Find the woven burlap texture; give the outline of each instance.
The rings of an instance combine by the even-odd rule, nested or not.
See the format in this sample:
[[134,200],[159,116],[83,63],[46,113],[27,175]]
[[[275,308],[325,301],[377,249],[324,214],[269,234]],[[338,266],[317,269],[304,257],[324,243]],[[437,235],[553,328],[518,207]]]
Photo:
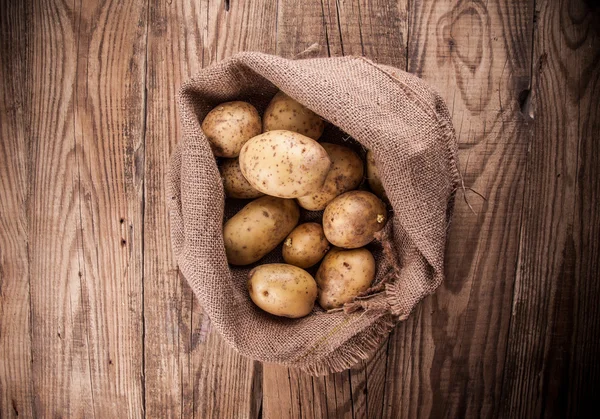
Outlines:
[[[397,69],[376,64],[362,57],[320,58],[292,60],[265,54],[248,52],[239,54],[202,70],[184,84],[179,94],[179,103],[182,138],[172,156],[167,181],[167,191],[173,249],[181,271],[213,324],[226,342],[242,354],[253,359],[296,367],[312,374],[323,374],[343,370],[368,357],[376,350],[396,323],[407,318],[417,303],[440,285],[444,275],[444,249],[456,190],[460,179],[457,167],[457,143],[447,107],[438,94],[419,78]],[[208,111],[220,103],[233,100],[244,100],[254,104],[261,113],[278,89],[283,91],[373,151],[390,204],[390,219],[379,238],[385,251],[378,254],[375,287],[366,295],[338,311],[326,313],[317,307],[309,316],[299,319],[278,318],[261,311],[250,301],[246,288],[248,268],[232,268],[227,264],[222,234],[225,196],[216,161],[200,125]],[[277,255],[266,257],[270,261],[277,261]]]

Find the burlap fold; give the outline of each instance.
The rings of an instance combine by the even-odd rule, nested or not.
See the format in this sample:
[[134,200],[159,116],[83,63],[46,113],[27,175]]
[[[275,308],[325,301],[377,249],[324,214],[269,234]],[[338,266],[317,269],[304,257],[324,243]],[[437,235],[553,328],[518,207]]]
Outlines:
[[[167,182],[172,242],[179,267],[214,325],[228,343],[242,354],[254,359],[297,367],[313,374],[323,374],[343,370],[372,355],[397,321],[406,319],[416,304],[440,285],[444,275],[444,254],[446,235],[459,178],[457,167],[457,143],[448,110],[441,97],[419,78],[397,69],[379,65],[361,57],[325,58],[291,60],[259,53],[241,53],[201,71],[183,85],[179,95],[180,116],[183,136],[172,157]],[[390,204],[391,217],[380,237],[381,251],[375,251],[378,267],[375,285],[371,291],[339,311],[326,313],[317,307],[311,315],[301,319],[278,318],[261,311],[249,299],[246,288],[246,277],[250,268],[231,268],[227,263],[222,235],[225,196],[216,161],[201,128],[201,122],[208,111],[220,103],[232,100],[244,100],[254,104],[261,113],[279,88],[373,151]],[[280,254],[275,251],[267,260],[280,261]]]

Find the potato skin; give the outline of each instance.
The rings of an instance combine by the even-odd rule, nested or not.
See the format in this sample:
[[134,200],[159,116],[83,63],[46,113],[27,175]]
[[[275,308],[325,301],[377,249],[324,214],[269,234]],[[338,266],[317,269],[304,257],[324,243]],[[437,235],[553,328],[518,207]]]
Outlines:
[[364,167],[362,159],[350,148],[335,144],[325,143],[320,143],[327,152],[332,162],[332,164],[325,181],[322,187],[316,192],[312,194],[297,198],[299,205],[303,208],[314,211],[322,210],[337,196],[343,193],[354,189],[358,187],[362,181],[364,173]]
[[265,194],[252,187],[244,177],[239,166],[239,161],[236,157],[235,159],[224,159],[220,165],[219,168],[220,173],[223,180],[224,189],[227,197],[242,199],[251,199],[259,197]]
[[233,158],[238,156],[243,144],[251,138],[261,133],[261,119],[259,114],[255,107],[248,103],[240,101],[222,103],[208,113],[202,123],[202,129],[210,143],[214,156]]
[[228,262],[233,265],[246,265],[256,262],[276,247],[293,229],[297,225],[299,218],[299,209],[295,201],[268,196],[264,196],[249,203],[225,223],[223,231],[225,249]]
[[365,191],[351,191],[343,194],[334,199],[326,208],[323,215],[323,226],[325,235],[331,244],[339,247],[352,249],[364,246],[372,241],[375,233],[383,228],[387,220],[387,213],[385,204],[372,193]]
[[380,178],[378,169],[376,165],[374,156],[372,151],[368,149],[367,156],[367,178],[370,188],[380,199],[387,200],[387,196],[383,186]]
[[257,136],[248,141],[242,148],[239,159],[242,174],[254,188],[268,195],[284,198],[294,198],[307,195],[316,191],[322,187],[331,165],[331,161],[325,149],[318,143],[312,139],[291,131],[277,130],[267,132]]
[[322,308],[327,310],[340,307],[344,304],[352,301],[356,296],[370,287],[375,277],[375,261],[372,255],[367,249],[363,248],[348,250],[344,250],[337,248],[333,248],[325,257],[318,270],[315,278],[319,289],[318,301]]
[[316,114],[284,93],[280,91],[273,98],[269,104],[263,116],[263,132],[275,130],[285,130],[297,132],[318,141],[323,132],[325,124],[323,120]]
[[282,252],[283,258],[286,263],[297,266],[301,268],[307,268],[312,266],[319,262],[327,252],[330,246],[325,236],[321,225],[313,222],[299,224],[287,237],[284,242]]
[[255,304],[263,310],[274,315],[292,318],[299,318],[307,315],[312,311],[317,295],[317,286],[313,277],[307,272],[302,269],[292,265],[275,263],[261,265],[251,270],[248,276],[247,286],[250,297]]

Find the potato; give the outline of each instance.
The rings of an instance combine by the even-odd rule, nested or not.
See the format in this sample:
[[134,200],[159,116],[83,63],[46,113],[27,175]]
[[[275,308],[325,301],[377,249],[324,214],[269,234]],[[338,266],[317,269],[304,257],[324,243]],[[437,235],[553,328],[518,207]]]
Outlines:
[[323,215],[323,226],[325,235],[331,244],[344,248],[356,248],[364,246],[373,240],[375,233],[383,228],[387,220],[386,206],[382,201],[370,192],[362,191],[351,191],[343,194],[334,199],[326,208]]
[[325,257],[318,270],[315,278],[319,289],[318,301],[322,308],[327,310],[340,307],[344,304],[352,301],[356,296],[370,287],[375,277],[375,261],[372,255],[368,250],[364,248],[349,250],[342,250],[334,247]]
[[265,111],[263,118],[263,132],[275,130],[285,130],[297,132],[315,140],[319,139],[323,132],[325,124],[323,120],[316,114],[284,93],[280,91],[273,98]]
[[373,153],[370,149],[367,153],[367,178],[370,188],[380,199],[387,200],[387,196],[383,186],[380,178],[378,169],[376,165]]
[[250,297],[255,304],[263,310],[274,315],[292,318],[304,317],[312,311],[317,295],[317,286],[313,277],[307,272],[300,268],[291,265],[274,263],[261,265],[253,269],[249,272],[247,285]]
[[261,119],[255,107],[248,103],[239,101],[234,101],[221,104],[209,112],[202,123],[202,129],[210,143],[214,156],[233,158],[238,156],[243,145],[247,141],[251,138],[261,133]]
[[295,201],[266,196],[252,201],[225,223],[223,231],[225,249],[228,262],[233,265],[247,265],[257,261],[275,248],[293,229],[297,225],[299,218],[299,209]]
[[307,268],[312,266],[320,261],[329,249],[329,243],[325,237],[322,226],[313,222],[298,225],[288,236],[284,242],[282,253],[284,259],[286,263],[297,266],[301,268]]
[[239,166],[239,161],[236,157],[235,159],[224,159],[219,168],[223,182],[225,192],[227,197],[243,199],[250,199],[259,197],[264,194],[252,187],[244,177]]
[[317,211],[325,208],[329,202],[342,193],[352,190],[358,187],[363,179],[364,169],[362,160],[356,153],[347,147],[339,145],[327,143],[321,143],[322,147],[326,150],[332,162],[332,165],[327,176],[324,184],[317,192],[297,199],[300,206],[308,210]]
[[250,184],[256,189],[266,194],[283,198],[294,198],[310,194],[320,189],[324,182],[331,165],[331,161],[325,149],[318,143],[312,139],[291,131],[278,130],[267,132],[257,136],[248,141],[242,148],[239,159],[241,171]]

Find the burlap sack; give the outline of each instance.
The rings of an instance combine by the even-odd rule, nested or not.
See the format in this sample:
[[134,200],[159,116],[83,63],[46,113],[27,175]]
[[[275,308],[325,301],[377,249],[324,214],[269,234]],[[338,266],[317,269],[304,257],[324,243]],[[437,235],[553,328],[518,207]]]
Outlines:
[[[179,97],[180,114],[183,137],[173,154],[167,183],[173,248],[181,270],[213,324],[227,342],[242,354],[253,359],[296,367],[315,375],[343,370],[372,354],[397,322],[406,319],[415,305],[439,286],[444,276],[444,249],[455,193],[460,179],[457,168],[457,145],[448,110],[441,97],[420,79],[400,70],[375,64],[366,59],[357,57],[307,59],[295,61],[258,53],[241,53],[218,64],[202,70],[183,85]],[[216,161],[201,128],[201,122],[208,111],[220,103],[233,100],[244,100],[254,104],[261,113],[278,88],[315,112],[369,149],[373,150],[390,203],[391,218],[380,236],[382,245],[373,247],[378,266],[375,287],[342,310],[326,313],[316,306],[312,314],[302,319],[277,318],[262,311],[250,301],[246,288],[247,268],[231,268],[227,263],[222,235],[223,218],[229,215],[224,207],[225,197]],[[266,261],[281,261],[279,252],[275,251]]]

